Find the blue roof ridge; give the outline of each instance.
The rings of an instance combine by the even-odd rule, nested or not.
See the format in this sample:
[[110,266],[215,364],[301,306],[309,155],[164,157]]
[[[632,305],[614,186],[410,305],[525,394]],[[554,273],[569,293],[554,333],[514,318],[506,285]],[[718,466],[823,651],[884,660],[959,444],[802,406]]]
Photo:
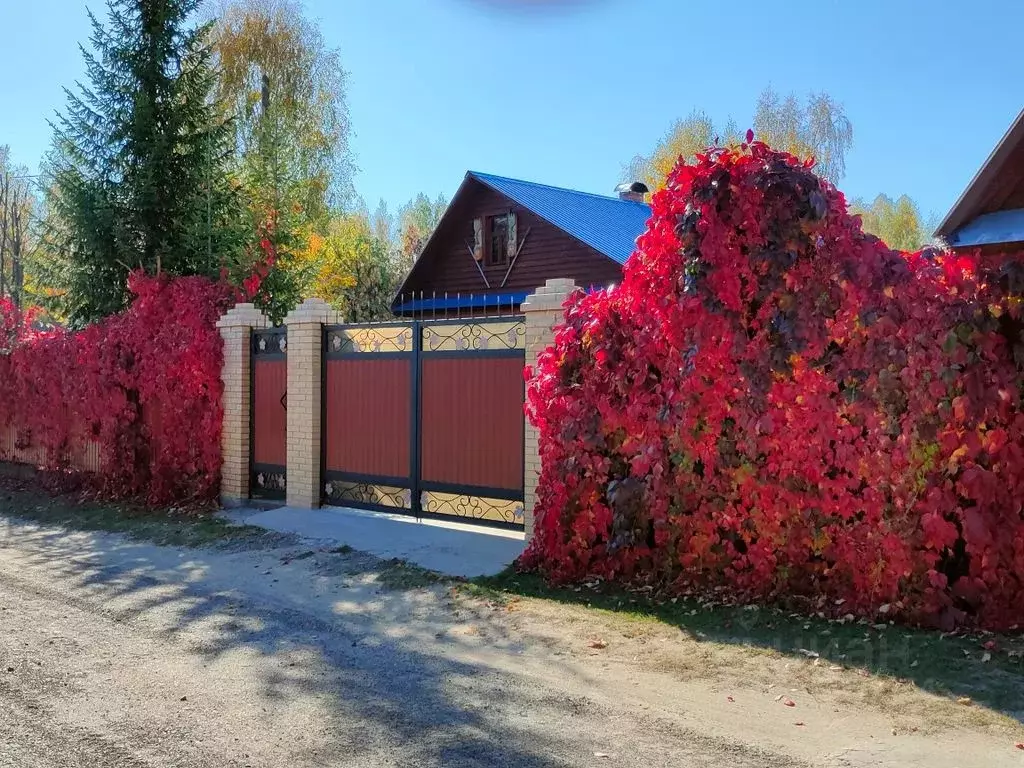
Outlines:
[[468,171],[467,175],[485,182],[485,184],[487,179],[493,179],[521,184],[534,187],[542,187],[563,192],[570,192],[574,194],[583,195],[609,201],[642,205],[649,207],[649,204],[639,201],[625,200],[617,196],[606,195],[547,184],[491,174],[475,171]]

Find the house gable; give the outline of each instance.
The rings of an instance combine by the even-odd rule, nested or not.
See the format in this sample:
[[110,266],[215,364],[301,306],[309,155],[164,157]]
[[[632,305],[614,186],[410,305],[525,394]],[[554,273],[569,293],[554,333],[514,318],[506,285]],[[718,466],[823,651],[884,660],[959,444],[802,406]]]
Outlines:
[[[532,211],[472,176],[468,175],[400,290],[396,305],[402,303],[403,297],[442,295],[495,293],[522,294],[534,290],[550,278],[569,277],[582,287],[603,287],[621,279],[621,265]],[[492,265],[476,262],[472,255],[475,219],[505,214],[515,212],[520,252],[510,264]]]

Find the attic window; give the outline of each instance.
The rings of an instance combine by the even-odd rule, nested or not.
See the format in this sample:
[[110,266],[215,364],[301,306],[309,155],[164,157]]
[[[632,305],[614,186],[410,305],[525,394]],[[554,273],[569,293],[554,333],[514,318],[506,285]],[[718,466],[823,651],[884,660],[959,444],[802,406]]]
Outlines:
[[487,241],[486,264],[490,266],[504,265],[508,263],[509,257],[509,215],[505,214],[488,217],[487,222]]

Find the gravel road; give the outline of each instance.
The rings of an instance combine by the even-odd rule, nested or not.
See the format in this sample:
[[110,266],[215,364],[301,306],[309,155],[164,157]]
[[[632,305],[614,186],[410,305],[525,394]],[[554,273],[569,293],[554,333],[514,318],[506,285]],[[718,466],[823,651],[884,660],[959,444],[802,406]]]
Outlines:
[[[741,717],[706,680],[688,687],[670,675],[633,669],[580,650],[587,627],[569,624],[556,635],[532,632],[530,619],[489,618],[487,606],[463,602],[443,587],[388,592],[376,581],[375,562],[366,556],[315,551],[301,544],[254,551],[188,550],[150,546],[111,535],[72,533],[0,520],[0,765],[27,768],[134,768],[144,766],[640,766],[718,767],[836,765],[912,765],[919,747],[871,741],[865,727],[887,732],[881,716],[828,715],[847,722],[848,731],[824,743],[793,738],[793,713],[759,697]],[[971,761],[976,735],[943,743],[919,765],[998,765],[998,760]],[[800,713],[808,722],[832,709],[828,703]],[[935,761],[958,753],[964,762]]]

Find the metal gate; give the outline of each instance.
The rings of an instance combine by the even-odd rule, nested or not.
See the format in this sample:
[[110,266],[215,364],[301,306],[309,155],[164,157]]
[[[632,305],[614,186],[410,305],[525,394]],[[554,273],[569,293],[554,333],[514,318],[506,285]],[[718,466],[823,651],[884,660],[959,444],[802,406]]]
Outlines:
[[421,517],[453,518],[512,528],[523,528],[523,500],[525,323],[519,317],[492,320],[449,320],[326,327],[324,332],[322,477],[325,503],[406,513]]
[[253,498],[284,499],[286,488],[287,386],[287,339],[285,327],[253,331],[251,338],[251,385],[250,432],[251,436],[250,457],[250,494]]

